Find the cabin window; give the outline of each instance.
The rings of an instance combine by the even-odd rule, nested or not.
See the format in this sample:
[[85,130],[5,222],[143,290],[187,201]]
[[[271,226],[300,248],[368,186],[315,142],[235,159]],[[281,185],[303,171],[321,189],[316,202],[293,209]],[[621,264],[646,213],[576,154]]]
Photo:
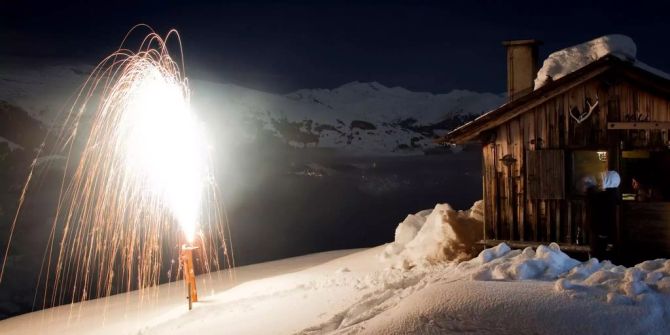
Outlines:
[[526,156],[527,160],[526,164],[528,188],[527,190],[529,199],[564,199],[565,195],[565,181],[564,174],[565,170],[564,155],[564,150],[536,150],[534,151],[528,151]]
[[622,181],[621,188],[623,196],[623,200],[630,201],[650,202],[661,201],[670,201],[670,176],[667,171],[670,171],[670,151],[666,150],[658,151],[632,150],[630,151],[622,151],[621,168]]
[[607,150],[578,150],[572,151],[571,158],[572,167],[571,170],[571,193],[574,194],[584,195],[589,187],[595,187],[602,188],[602,183],[603,181],[601,177],[608,169],[608,161],[609,159]]

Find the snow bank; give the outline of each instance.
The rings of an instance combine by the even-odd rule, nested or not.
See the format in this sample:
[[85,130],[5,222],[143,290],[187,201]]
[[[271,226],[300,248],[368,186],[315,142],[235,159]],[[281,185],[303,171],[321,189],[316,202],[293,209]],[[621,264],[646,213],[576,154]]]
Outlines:
[[390,260],[404,268],[409,268],[419,265],[428,265],[447,260],[455,260],[459,261],[471,258],[474,248],[474,243],[482,238],[483,202],[478,200],[469,210],[461,211],[455,210],[448,204],[437,204],[433,210],[424,210],[408,216],[396,229],[394,242],[387,245],[381,256],[382,260]]
[[[482,334],[668,334],[670,315],[670,294],[666,294],[665,277],[659,273],[670,269],[665,260],[649,261],[629,269],[593,259],[583,263],[568,256],[554,243],[534,249],[514,250],[504,243],[483,251],[474,259],[460,263],[440,262],[427,267],[393,268],[365,276],[368,291],[355,302],[326,321],[304,329],[297,334],[432,334],[459,333]],[[407,246],[417,241],[436,214],[442,215],[452,209],[445,205],[439,205],[433,210],[422,211],[409,216],[396,230],[396,246],[403,242]],[[658,282],[653,294],[642,284],[645,280]],[[605,268],[614,274],[594,275]],[[478,212],[472,209],[469,214]],[[596,280],[589,281],[595,275]]]
[[[668,294],[670,294],[670,260],[660,259],[646,261],[630,268],[614,265],[608,261],[600,262],[596,259],[592,259],[571,270],[571,271],[555,283],[555,290],[569,292],[571,296],[581,298],[588,296],[599,298],[613,304],[642,304],[655,307],[652,312],[663,314],[663,310],[670,311],[670,305],[667,301]],[[658,303],[662,300],[666,300],[665,307]]]
[[[552,243],[548,246],[541,245],[535,250],[529,247],[522,250],[511,250],[506,244],[502,243],[496,247],[484,250],[474,259],[458,265],[459,270],[470,272],[473,280],[481,281],[502,280],[510,281],[519,280],[536,280],[555,281],[554,287],[556,291],[568,293],[573,298],[583,298],[587,296],[610,303],[627,305],[639,303],[650,304],[659,308],[663,306],[657,302],[664,299],[667,303],[670,292],[670,260],[662,259],[647,261],[630,268],[615,265],[608,261],[600,261],[594,258],[581,262],[570,257],[561,251],[557,244]],[[661,300],[660,294],[666,294]]]
[[482,251],[477,258],[459,265],[460,269],[469,268],[480,268],[471,275],[474,280],[515,280],[538,279],[552,280],[557,278],[562,274],[577,266],[580,262],[571,258],[562,252],[557,244],[553,243],[548,246],[541,245],[535,250],[529,247],[523,250],[511,250],[506,244],[502,243],[496,247]]
[[538,89],[550,81],[559,79],[609,54],[614,54],[624,59],[634,60],[636,56],[636,46],[634,42],[629,36],[614,34],[600,37],[590,41],[557,51],[551,54],[544,62],[542,68],[538,71],[533,88]]

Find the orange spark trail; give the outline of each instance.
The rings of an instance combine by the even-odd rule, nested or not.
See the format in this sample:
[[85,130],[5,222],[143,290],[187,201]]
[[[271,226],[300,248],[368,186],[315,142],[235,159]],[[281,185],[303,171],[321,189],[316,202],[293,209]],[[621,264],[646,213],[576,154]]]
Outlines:
[[[43,307],[107,296],[119,292],[145,288],[159,284],[164,263],[176,258],[182,243],[189,242],[199,246],[198,268],[205,272],[219,270],[221,266],[232,266],[227,221],[214,179],[204,132],[190,106],[190,93],[183,69],[180,37],[174,29],[163,38],[144,24],[132,28],[129,35],[138,27],[147,27],[150,31],[135,52],[124,48],[128,34],[119,49],[98,64],[80,90],[72,106],[63,116],[58,128],[50,131],[43,143],[52,149],[48,153],[67,156],[67,163],[40,277],[45,287]],[[179,43],[180,64],[168,53],[167,42],[172,37]],[[10,228],[13,233],[35,166],[34,162],[21,197],[18,212]],[[0,275],[0,283],[10,248],[8,243]],[[178,278],[178,273],[169,279]]]

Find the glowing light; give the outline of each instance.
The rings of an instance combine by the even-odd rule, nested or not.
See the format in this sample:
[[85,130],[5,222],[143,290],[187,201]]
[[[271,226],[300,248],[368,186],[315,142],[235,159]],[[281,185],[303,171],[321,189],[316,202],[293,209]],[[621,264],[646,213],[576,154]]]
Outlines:
[[607,151],[597,151],[598,159],[605,162],[607,161]]
[[[198,247],[197,270],[207,272],[226,266],[233,267],[225,215],[213,177],[206,143],[199,122],[190,107],[190,94],[182,65],[176,62],[168,51],[166,40],[173,36],[179,41],[178,33],[173,30],[164,39],[152,31],[141,43],[137,52],[123,47],[102,61],[93,71],[82,87],[72,106],[56,124],[61,127],[50,130],[34,163],[22,192],[17,212],[10,229],[13,233],[41,153],[67,157],[57,205],[41,271],[40,278],[45,288],[43,300],[45,306],[106,296],[119,292],[156,286],[165,272],[171,279],[180,278],[180,268],[162,272],[162,264],[175,264],[169,260],[177,259],[184,239]],[[11,232],[0,274],[1,283],[11,243]]]
[[140,61],[134,64],[131,73],[137,68],[138,74],[128,90],[128,103],[119,124],[118,137],[124,140],[124,145],[119,148],[125,152],[125,165],[129,172],[136,175],[139,183],[146,182],[151,190],[159,195],[169,206],[180,225],[188,242],[192,243],[196,232],[204,181],[207,175],[207,154],[205,149],[207,145],[202,136],[202,132],[194,115],[190,110],[188,93],[183,84],[175,80],[174,76],[164,73],[156,65],[149,62]]

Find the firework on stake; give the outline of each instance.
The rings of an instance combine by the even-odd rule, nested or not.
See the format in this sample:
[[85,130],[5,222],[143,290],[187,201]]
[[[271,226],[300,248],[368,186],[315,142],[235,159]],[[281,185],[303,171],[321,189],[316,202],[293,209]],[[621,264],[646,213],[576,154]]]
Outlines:
[[[11,228],[10,243],[39,156],[45,153],[67,156],[57,207],[40,275],[44,307],[105,296],[134,289],[142,289],[159,284],[163,268],[179,255],[183,243],[197,247],[196,268],[203,272],[217,271],[222,266],[233,266],[227,222],[215,182],[203,129],[190,107],[188,82],[184,74],[179,34],[173,29],[163,38],[143,24],[132,28],[117,51],[100,62],[83,85],[70,109],[63,114],[57,127],[49,131],[41,150],[34,162],[21,196],[19,207]],[[136,52],[125,48],[127,37],[140,26],[152,31],[142,41]],[[172,38],[179,44],[180,56],[179,63],[168,53],[167,42]],[[10,248],[8,243],[0,275],[1,282]],[[177,271],[169,280],[180,277]]]

